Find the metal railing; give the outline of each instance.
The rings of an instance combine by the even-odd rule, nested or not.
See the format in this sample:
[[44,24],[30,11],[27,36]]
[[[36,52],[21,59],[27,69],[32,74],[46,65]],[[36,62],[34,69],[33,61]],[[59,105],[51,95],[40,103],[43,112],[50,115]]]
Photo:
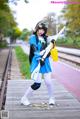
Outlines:
[[9,72],[11,64],[12,48],[10,47],[9,46],[9,51],[8,55],[5,66],[4,70],[1,81],[0,94],[0,110],[4,109],[5,102],[6,98],[6,92],[7,86],[7,82],[9,78]]

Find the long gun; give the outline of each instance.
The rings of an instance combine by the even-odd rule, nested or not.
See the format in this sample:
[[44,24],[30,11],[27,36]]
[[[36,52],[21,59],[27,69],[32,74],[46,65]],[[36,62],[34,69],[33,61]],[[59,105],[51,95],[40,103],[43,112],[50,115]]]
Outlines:
[[60,32],[55,35],[51,36],[48,36],[48,38],[51,42],[52,39],[55,39],[55,41],[59,38],[63,31],[65,30],[66,26],[64,26],[60,31]]
[[[48,54],[54,46],[54,40],[51,40],[49,44],[44,51],[44,54],[41,59],[45,59],[46,58]],[[35,69],[31,74],[31,79],[32,79],[36,80],[38,76],[40,70],[41,64],[40,66],[40,62],[39,62],[37,67]],[[50,36],[47,38],[52,39],[53,39],[57,40],[61,33],[65,30],[65,25],[60,31],[59,33],[54,36]]]

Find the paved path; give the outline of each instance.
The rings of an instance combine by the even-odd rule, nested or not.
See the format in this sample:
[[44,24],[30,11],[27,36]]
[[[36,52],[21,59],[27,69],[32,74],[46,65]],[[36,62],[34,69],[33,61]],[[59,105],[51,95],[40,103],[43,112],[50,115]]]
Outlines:
[[29,98],[32,104],[29,106],[24,106],[20,104],[20,100],[26,89],[27,88],[32,84],[32,81],[30,80],[9,80],[8,83],[7,96],[6,100],[6,104],[5,108],[8,112],[9,110],[9,119],[80,119],[80,104],[74,96],[63,87],[63,85],[58,82],[54,79],[53,81],[55,89],[55,93],[54,93],[56,101],[56,104],[52,107],[51,108],[48,104],[48,96],[47,91],[43,80],[41,87],[41,88],[34,92],[34,95],[31,96],[31,98]]
[[[29,98],[31,102],[31,105],[29,106],[24,106],[20,104],[20,100],[23,95],[25,91],[32,83],[32,81],[30,80],[10,80],[8,81],[8,85],[6,101],[5,109],[8,111],[9,111],[9,119],[80,119],[80,103],[75,97],[73,93],[71,93],[72,91],[75,92],[70,88],[72,90],[69,90],[69,87],[67,87],[67,82],[68,84],[69,85],[73,87],[74,86],[72,85],[75,83],[76,85],[75,87],[80,87],[79,85],[80,83],[78,82],[77,84],[75,80],[79,81],[79,78],[77,78],[76,77],[77,74],[80,78],[80,72],[78,75],[77,72],[77,71],[72,69],[72,68],[60,62],[58,62],[53,64],[53,69],[54,73],[53,74],[53,84],[55,89],[55,93],[54,93],[56,101],[56,104],[52,107],[51,108],[48,104],[48,94],[43,80],[42,83],[42,84],[40,89],[34,92],[34,95],[33,95]],[[72,82],[73,82],[74,79],[74,82],[73,84]],[[76,75],[75,73],[76,71]],[[66,86],[67,88],[65,88]],[[68,72],[69,71],[71,72]]]
[[75,96],[80,102],[80,70],[78,70],[66,64],[61,62],[56,62],[58,63],[53,63],[54,73],[53,72],[53,77],[56,77],[57,80],[63,84],[64,84],[65,87],[74,95],[75,95]]
[[[17,79],[17,80],[22,78],[22,77],[19,66],[19,62],[17,60],[16,54],[14,48],[12,51],[12,56],[11,69],[10,79],[12,80],[13,79]],[[17,75],[16,76],[16,74],[17,74]]]

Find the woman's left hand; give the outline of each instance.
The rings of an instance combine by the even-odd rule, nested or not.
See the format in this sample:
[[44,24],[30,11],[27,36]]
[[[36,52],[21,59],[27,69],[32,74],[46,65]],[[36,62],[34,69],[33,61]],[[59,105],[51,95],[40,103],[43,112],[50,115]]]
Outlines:
[[43,58],[41,58],[40,60],[40,64],[42,67],[45,63]]

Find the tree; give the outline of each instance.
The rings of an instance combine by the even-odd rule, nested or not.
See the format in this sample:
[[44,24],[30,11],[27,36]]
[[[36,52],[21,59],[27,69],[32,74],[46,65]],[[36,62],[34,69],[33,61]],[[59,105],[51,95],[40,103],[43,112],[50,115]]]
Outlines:
[[56,18],[55,13],[49,13],[43,20],[47,25],[48,23],[48,35],[51,35],[56,34]]
[[11,42],[12,42],[18,38],[19,38],[22,32],[18,27],[14,27],[12,30],[8,30],[8,36],[10,36]]
[[[18,3],[16,2],[21,0],[0,0],[0,29],[6,37],[8,35],[8,31],[11,31],[9,30],[13,31],[13,28],[17,26],[17,24],[14,18],[13,13],[10,8],[8,3],[11,2],[13,4]],[[28,3],[28,1],[26,0],[23,1],[26,3]]]
[[28,36],[32,33],[27,29],[23,29],[22,33],[20,37],[20,39],[24,40],[28,40]]
[[[64,14],[65,19],[68,21],[68,27],[72,33],[76,35],[80,35],[80,11],[79,13],[80,9],[80,4],[68,4],[67,3],[66,8]],[[67,0],[68,2],[72,2],[73,3],[73,0]],[[76,0],[77,3],[80,2],[80,0]]]
[[17,25],[14,18],[11,10],[7,3],[9,2],[6,0],[1,0],[0,3],[0,30],[5,34],[3,35],[7,36],[7,31],[11,29],[15,26]]

